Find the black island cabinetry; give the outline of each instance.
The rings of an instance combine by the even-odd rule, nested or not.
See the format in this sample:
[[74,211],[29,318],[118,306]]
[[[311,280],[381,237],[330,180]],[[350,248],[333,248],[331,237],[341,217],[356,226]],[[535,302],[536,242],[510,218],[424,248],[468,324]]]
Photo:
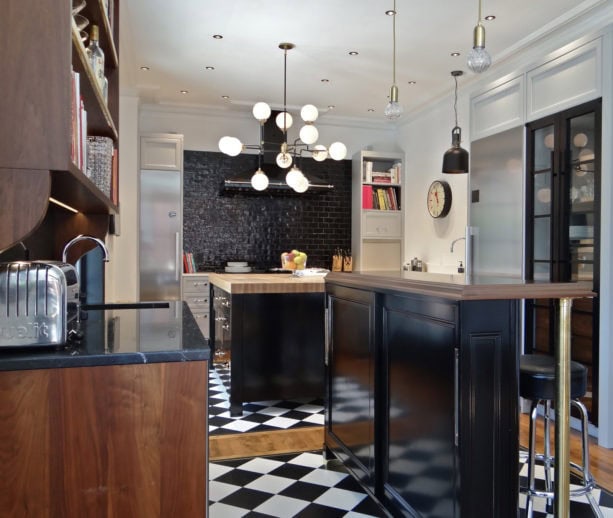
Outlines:
[[393,516],[477,516],[516,517],[518,494],[517,458],[518,452],[517,325],[518,300],[459,300],[380,287],[376,281],[370,286],[360,286],[360,279],[329,274],[326,283],[328,317],[325,444],[327,454],[334,453]]

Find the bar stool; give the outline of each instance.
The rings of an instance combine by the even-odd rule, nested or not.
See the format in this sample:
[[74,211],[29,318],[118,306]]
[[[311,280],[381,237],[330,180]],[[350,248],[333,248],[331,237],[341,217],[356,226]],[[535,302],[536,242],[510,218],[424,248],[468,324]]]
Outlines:
[[[551,509],[555,494],[552,489],[553,484],[551,473],[555,460],[550,451],[550,414],[551,404],[555,397],[555,359],[550,356],[534,354],[520,356],[520,379],[519,384],[521,397],[531,400],[529,436],[528,474],[529,485],[527,489],[526,517],[531,518],[533,514],[533,496],[547,498],[547,508]],[[571,498],[585,494],[596,517],[602,518],[603,515],[591,491],[596,485],[589,469],[588,419],[586,406],[577,398],[585,395],[587,388],[587,368],[581,364],[572,360],[570,370],[571,385],[570,390],[571,405],[579,411],[581,419],[582,453],[582,466],[571,462],[571,466],[580,474],[582,481],[581,487],[570,491]],[[544,453],[536,453],[536,438],[537,408],[540,403],[544,403]],[[545,491],[535,489],[535,463],[537,459],[543,462],[545,477]]]

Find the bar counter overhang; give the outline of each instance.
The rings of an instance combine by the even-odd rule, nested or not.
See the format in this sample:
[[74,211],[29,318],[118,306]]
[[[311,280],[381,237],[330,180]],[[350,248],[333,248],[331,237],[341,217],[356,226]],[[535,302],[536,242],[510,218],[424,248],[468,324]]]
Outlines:
[[[426,297],[420,300],[444,300],[457,302],[461,304],[465,301],[493,301],[549,298],[559,300],[560,315],[555,345],[556,367],[556,399],[561,402],[555,409],[555,439],[555,453],[556,459],[554,476],[556,496],[554,507],[555,517],[567,517],[569,513],[569,468],[570,332],[570,311],[573,299],[594,297],[591,283],[574,282],[556,283],[523,280],[515,277],[493,276],[469,276],[465,274],[452,275],[415,272],[384,272],[369,271],[346,273],[332,272],[326,276],[326,285],[329,292],[331,286],[351,288],[392,295]],[[522,312],[518,310],[513,317],[519,330]],[[506,434],[516,445],[518,429],[514,429],[514,434]],[[520,344],[516,343],[517,353],[520,354]],[[496,440],[506,441],[501,434]],[[511,405],[511,409],[518,410],[518,405]],[[518,342],[520,338],[519,331],[515,334]],[[515,374],[518,379],[518,361]],[[507,416],[511,421],[513,416]]]

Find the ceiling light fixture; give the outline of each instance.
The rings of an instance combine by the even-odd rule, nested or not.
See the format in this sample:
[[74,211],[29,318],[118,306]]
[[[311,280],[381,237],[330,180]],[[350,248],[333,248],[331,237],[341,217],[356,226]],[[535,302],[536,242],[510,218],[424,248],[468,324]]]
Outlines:
[[351,56],[355,56],[359,54],[357,51],[349,51],[348,55],[349,54]]
[[474,29],[473,36],[473,49],[469,52],[467,60],[467,65],[470,70],[476,73],[481,73],[487,70],[491,64],[491,58],[485,47],[485,29],[481,22],[482,21],[481,0],[479,0],[478,15],[478,22]]
[[393,10],[386,11],[386,14],[393,17],[393,79],[390,91],[389,101],[384,110],[385,117],[390,120],[396,120],[401,116],[403,109],[398,100],[398,88],[396,84],[396,5],[396,0],[394,0]]
[[150,67],[146,66],[141,66],[140,69],[142,71],[149,71],[150,69]]
[[[295,47],[294,43],[279,43],[279,48],[284,51],[283,111],[278,113],[275,119],[276,125],[282,130],[284,138],[276,158],[276,162],[279,167],[286,169],[292,166],[285,178],[287,185],[300,194],[304,192],[309,188],[309,182],[296,163],[296,157],[301,158],[303,152],[309,152],[315,161],[322,161],[329,157],[335,160],[342,160],[346,157],[347,151],[346,146],[340,142],[334,142],[327,148],[320,144],[314,145],[319,136],[317,128],[313,125],[319,114],[317,108],[310,103],[302,107],[300,115],[305,124],[300,130],[299,136],[292,145],[287,143],[287,130],[292,126],[293,118],[287,110],[287,52]],[[272,113],[270,106],[264,102],[258,102],[253,107],[252,113],[254,117],[260,124],[260,143],[256,145],[244,145],[238,138],[225,136],[219,140],[219,150],[230,156],[236,156],[246,149],[255,149],[259,150],[258,159],[258,168],[251,179],[251,184],[254,189],[261,191],[268,187],[268,177],[261,168],[261,160],[266,147],[272,144],[264,141],[264,125]]]
[[206,66],[205,69],[206,70],[210,71],[215,70],[215,67],[211,66]]
[[469,155],[467,151],[460,146],[461,140],[461,129],[458,125],[457,114],[457,91],[458,87],[457,78],[463,75],[463,71],[452,71],[451,74],[454,78],[455,83],[454,98],[454,103],[455,125],[452,131],[452,147],[445,152],[443,160],[442,172],[450,174],[461,174],[468,173],[469,165]]
[[456,57],[460,56],[460,52],[453,52],[449,55],[451,55],[451,57]]
[[491,21],[496,19],[496,16],[494,15],[488,15],[483,18],[487,21]]

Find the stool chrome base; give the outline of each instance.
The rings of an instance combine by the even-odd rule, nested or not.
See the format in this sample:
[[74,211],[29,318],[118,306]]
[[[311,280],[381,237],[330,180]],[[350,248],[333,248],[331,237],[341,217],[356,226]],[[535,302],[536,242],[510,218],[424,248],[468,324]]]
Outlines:
[[[553,489],[552,470],[555,460],[550,451],[550,420],[551,400],[532,400],[530,410],[529,444],[528,463],[528,488],[520,488],[527,492],[526,511],[526,518],[533,518],[533,497],[547,498],[547,508],[552,509],[555,496]],[[605,518],[591,492],[596,485],[589,468],[588,419],[587,410],[584,404],[576,399],[572,399],[570,404],[579,410],[581,418],[582,450],[582,466],[571,462],[571,467],[577,471],[582,480],[581,487],[570,491],[570,496],[575,497],[585,495],[596,517]],[[536,429],[538,406],[542,401],[544,405],[544,450],[542,454],[536,454]],[[542,491],[535,488],[535,470],[536,460],[543,461],[546,491]]]

